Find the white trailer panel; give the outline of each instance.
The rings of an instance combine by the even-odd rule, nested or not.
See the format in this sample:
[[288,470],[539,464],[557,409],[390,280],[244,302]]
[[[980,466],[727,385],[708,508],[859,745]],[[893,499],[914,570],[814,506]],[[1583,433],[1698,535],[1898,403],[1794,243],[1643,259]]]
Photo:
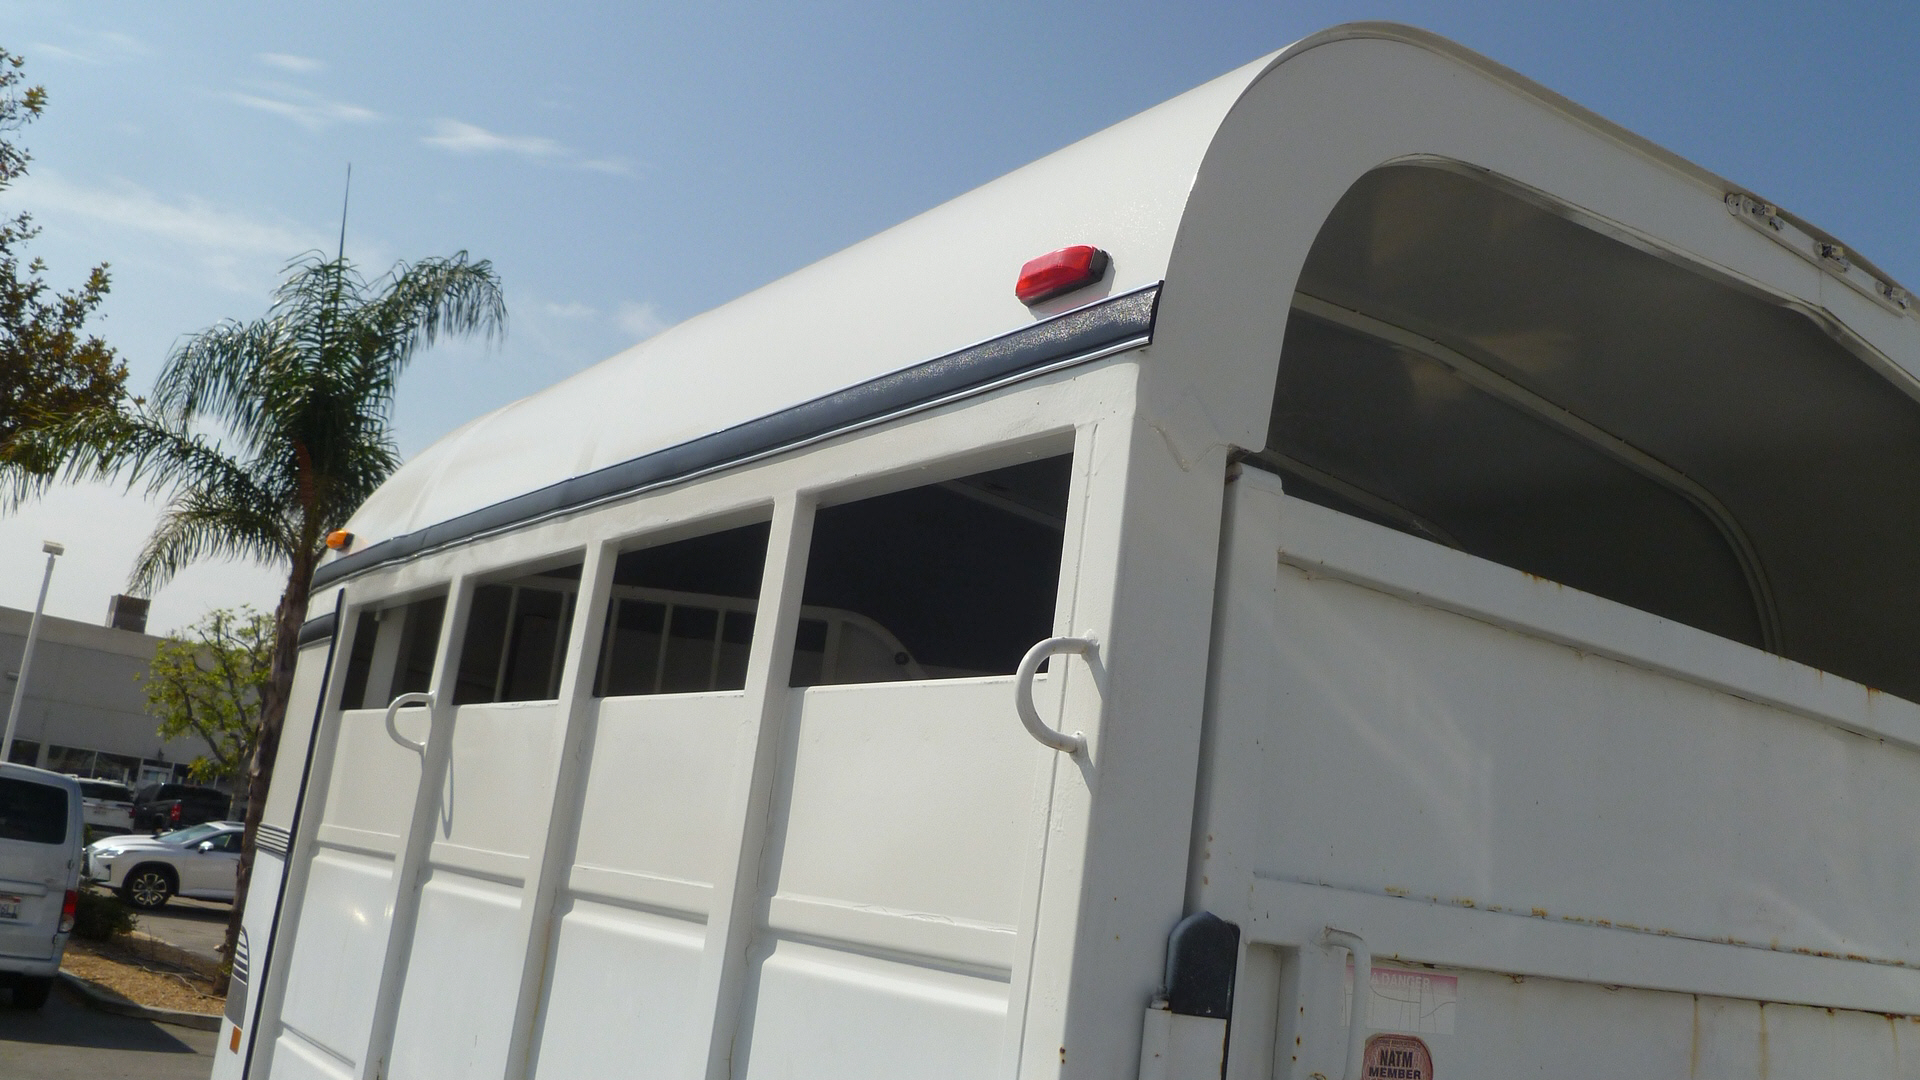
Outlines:
[[[410,463],[348,524],[357,546],[322,569],[271,799],[246,927],[251,948],[215,1070],[219,1077],[1201,1077],[1333,1077],[1498,1075],[1906,1075],[1899,1047],[1920,1007],[1920,950],[1906,914],[1920,852],[1898,825],[1920,807],[1920,563],[1908,554],[1920,502],[1920,334],[1903,289],[1817,228],[1482,59],[1417,31],[1366,23],[1314,36],[468,426]],[[1110,256],[1101,278],[1029,308],[1006,293],[1026,258],[1085,242]]]

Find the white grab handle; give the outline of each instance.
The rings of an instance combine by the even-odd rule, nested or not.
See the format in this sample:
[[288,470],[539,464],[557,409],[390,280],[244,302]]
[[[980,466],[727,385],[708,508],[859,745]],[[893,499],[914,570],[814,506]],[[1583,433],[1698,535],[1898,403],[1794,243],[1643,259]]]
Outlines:
[[1362,1080],[1367,1008],[1370,1002],[1370,985],[1372,965],[1371,951],[1362,938],[1357,935],[1328,926],[1320,937],[1324,945],[1347,950],[1353,960],[1354,976],[1349,1013],[1346,1058],[1343,1074],[1344,1080]]
[[391,701],[385,712],[385,726],[390,737],[396,742],[416,752],[424,753],[427,745],[423,742],[416,742],[401,735],[395,725],[397,711],[404,706],[416,704],[426,705],[430,708],[435,704],[432,694],[420,692],[410,692],[399,695]]
[[1094,637],[1062,637],[1045,638],[1030,648],[1020,662],[1016,672],[1015,705],[1021,721],[1034,738],[1048,747],[1071,754],[1084,749],[1087,741],[1082,733],[1067,734],[1047,726],[1040,717],[1032,701],[1033,682],[1040,664],[1053,654],[1091,654],[1097,650],[1098,642]]

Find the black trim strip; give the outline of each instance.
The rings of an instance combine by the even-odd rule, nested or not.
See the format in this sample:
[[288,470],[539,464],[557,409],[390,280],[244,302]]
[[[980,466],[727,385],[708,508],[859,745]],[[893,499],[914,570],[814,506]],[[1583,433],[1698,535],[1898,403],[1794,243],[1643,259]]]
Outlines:
[[337,627],[337,615],[332,611],[307,621],[301,626],[297,636],[297,648],[304,648],[308,646],[333,637]]
[[609,499],[686,480],[705,473],[788,450],[867,424],[1121,347],[1148,343],[1151,338],[1159,289],[1157,284],[1124,295],[1109,298],[990,340],[733,427],[572,478],[380,543],[322,565],[312,577],[313,588],[323,587],[357,573],[426,551]]

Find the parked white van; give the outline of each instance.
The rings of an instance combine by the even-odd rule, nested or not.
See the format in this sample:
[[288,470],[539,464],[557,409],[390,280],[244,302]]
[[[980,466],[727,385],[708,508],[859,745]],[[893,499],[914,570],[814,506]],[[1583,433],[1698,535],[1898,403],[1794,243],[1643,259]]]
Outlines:
[[1911,1076],[1920,1016],[1920,705],[1920,336],[1908,292],[1856,251],[1788,212],[1445,40],[1370,23],[1317,34],[463,427],[410,462],[346,525],[354,540],[319,571],[215,1076],[295,1078],[865,1078]]
[[0,762],[0,986],[11,987],[11,1003],[15,1008],[36,1009],[46,1003],[75,920],[83,820],[80,784],[66,776],[21,765]]

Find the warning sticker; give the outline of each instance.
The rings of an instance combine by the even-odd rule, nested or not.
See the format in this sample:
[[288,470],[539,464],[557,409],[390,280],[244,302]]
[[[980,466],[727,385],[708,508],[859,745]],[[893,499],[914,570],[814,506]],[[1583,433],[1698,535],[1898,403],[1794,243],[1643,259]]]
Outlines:
[[1433,1080],[1433,1069],[1431,1054],[1423,1041],[1415,1036],[1397,1034],[1378,1034],[1370,1037],[1365,1044],[1363,1076],[1368,1080]]
[[[1371,971],[1367,1026],[1374,1030],[1446,1035],[1453,1035],[1455,1007],[1458,999],[1457,977],[1430,971],[1376,966]],[[1351,1002],[1352,965],[1348,962],[1343,1000]]]

